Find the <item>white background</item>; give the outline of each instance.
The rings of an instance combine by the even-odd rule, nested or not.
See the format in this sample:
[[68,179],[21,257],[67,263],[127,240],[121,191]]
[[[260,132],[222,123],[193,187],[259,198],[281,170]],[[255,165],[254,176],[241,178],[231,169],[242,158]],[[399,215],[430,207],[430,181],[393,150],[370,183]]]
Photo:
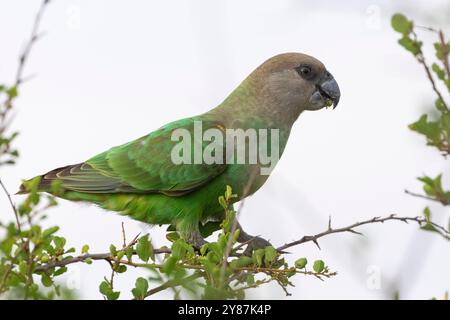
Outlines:
[[[333,74],[341,87],[341,101],[338,109],[303,114],[294,127],[287,149],[268,183],[246,203],[241,222],[249,233],[262,235],[277,245],[325,230],[328,216],[332,216],[334,226],[342,226],[371,217],[392,214],[414,216],[420,214],[425,205],[430,205],[436,221],[446,225],[450,214],[440,206],[404,195],[404,188],[419,192],[422,185],[414,178],[425,173],[432,176],[445,171],[444,183],[450,186],[448,164],[434,149],[425,147],[423,138],[406,128],[431,106],[434,96],[421,68],[397,43],[398,36],[389,26],[390,16],[397,11],[404,12],[421,24],[449,28],[450,7],[447,1],[315,1],[151,1],[71,0],[52,2],[45,15],[41,28],[47,33],[33,50],[25,72],[36,76],[21,88],[13,126],[22,132],[16,143],[22,154],[17,166],[1,169],[1,177],[11,191],[15,191],[21,180],[63,165],[80,162],[106,149],[141,136],[170,121],[204,112],[220,103],[253,69],[266,59],[278,53],[296,51],[310,54],[321,60]],[[389,299],[397,289],[401,298],[429,299],[433,296],[442,297],[450,285],[450,259],[448,243],[435,235],[419,231],[417,226],[393,222],[363,227],[364,237],[351,234],[332,235],[322,239],[320,252],[312,243],[292,249],[292,259],[305,255],[309,260],[322,259],[340,275],[324,282],[299,275],[295,280],[291,298],[304,299],[324,298]],[[87,242],[93,252],[105,252],[111,243],[121,244],[120,224],[123,220],[130,238],[140,231],[150,232],[156,246],[166,243],[163,228],[152,228],[91,206],[61,201],[61,205],[50,212],[46,225],[59,225],[69,244],[79,249]],[[40,0],[1,0],[0,5],[0,82],[12,82],[17,65],[17,56],[27,37]],[[78,287],[82,298],[100,298],[98,286],[104,275],[110,275],[109,266],[104,262],[95,262],[92,266],[77,265],[63,280]],[[127,298],[136,277],[146,271],[133,271],[116,277],[116,285],[123,291],[121,298]],[[284,299],[284,292],[274,284],[249,293],[250,298]],[[13,219],[5,197],[0,195],[0,221]],[[420,37],[431,40],[433,35],[421,32]],[[163,293],[159,298],[171,298]]]

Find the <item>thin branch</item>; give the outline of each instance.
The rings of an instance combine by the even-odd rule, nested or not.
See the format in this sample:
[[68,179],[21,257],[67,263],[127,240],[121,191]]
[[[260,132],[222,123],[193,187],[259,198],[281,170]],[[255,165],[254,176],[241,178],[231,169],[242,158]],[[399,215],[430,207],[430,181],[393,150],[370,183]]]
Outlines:
[[232,251],[233,243],[233,237],[238,225],[238,219],[244,207],[245,202],[245,198],[249,193],[251,186],[254,181],[258,169],[256,166],[250,173],[249,178],[244,188],[242,197],[244,198],[241,202],[239,207],[233,220],[233,223],[230,230],[229,237],[226,247],[220,273],[220,283],[224,283],[224,280],[226,271],[226,267],[228,263],[228,259]]
[[11,196],[3,182],[0,177],[0,184],[2,188],[8,199],[10,205],[14,214],[17,226],[22,243],[24,242],[23,238],[21,236],[22,231],[21,230],[21,224],[19,219],[19,215],[16,207],[12,200]]
[[[416,222],[421,226],[427,224],[431,224],[445,239],[450,240],[450,232],[443,227],[435,223],[427,221],[424,217],[398,217],[393,214],[383,218],[379,217],[375,217],[371,219],[355,223],[346,227],[333,229],[331,226],[331,219],[329,220],[327,230],[315,235],[308,236],[304,236],[300,239],[286,244],[277,248],[278,251],[283,251],[288,248],[293,247],[308,242],[314,242],[319,248],[318,239],[331,234],[342,233],[348,232],[361,235],[361,233],[354,230],[354,228],[367,224],[378,223],[383,223],[387,221]],[[85,262],[88,260],[103,260],[114,263],[118,263],[136,267],[141,267],[162,268],[163,264],[136,263],[125,260],[118,260],[109,253],[102,253],[92,254],[88,253],[75,257],[67,258],[60,261],[54,261],[38,266],[35,271],[40,272],[44,272],[50,269],[80,262]],[[167,248],[162,248],[153,250],[155,254],[170,254],[171,250]],[[181,265],[185,268],[190,269],[202,270],[203,266],[189,265]],[[278,269],[270,270],[266,268],[249,269],[249,270],[266,271],[273,271]],[[242,268],[237,270],[243,271],[248,269]]]
[[47,5],[50,3],[50,0],[43,0],[35,18],[32,29],[29,39],[24,48],[19,58],[19,64],[18,68],[16,72],[15,86],[20,85],[23,81],[22,74],[32,48],[36,42],[43,35],[38,33],[39,31],[39,27],[42,17]]
[[445,206],[446,206],[450,205],[450,203],[446,201],[428,196],[421,194],[415,193],[405,189],[404,191],[405,193],[414,197],[416,197],[428,200],[433,201],[440,203]]
[[190,282],[199,278],[202,276],[202,273],[198,272],[187,277],[182,279],[178,279],[170,280],[159,286],[150,290],[146,293],[144,298],[148,297],[157,293],[165,290],[169,288],[173,288]]
[[[85,262],[91,260],[103,260],[111,262],[116,262],[116,259],[109,253],[101,253],[93,254],[85,253],[87,254],[80,255],[76,257],[67,258],[60,261],[54,261],[37,267],[36,270],[38,272],[43,272],[56,267],[60,267],[80,262]],[[170,249],[161,248],[163,249],[155,249],[154,252],[156,254],[160,254],[171,253]],[[119,260],[120,263],[132,266],[143,266],[143,264],[138,264],[124,260]],[[135,252],[132,253],[135,254]]]
[[[450,67],[449,60],[448,55],[449,57],[447,50],[445,50],[447,54],[444,54],[443,61],[444,66],[447,74],[447,77],[450,77]],[[448,44],[445,40],[444,34],[442,30],[439,30],[438,35],[439,33],[439,38],[442,46],[443,46],[444,49]]]
[[[430,69],[427,64],[426,61],[425,57],[421,49],[419,47],[419,53],[416,57],[417,61],[422,65],[431,84],[433,90],[441,101],[447,110],[449,110],[449,109],[441,93],[437,87],[433,76]],[[412,30],[412,34],[414,38],[414,41],[417,42],[418,40],[417,34],[413,31]]]
[[308,236],[304,236],[300,239],[286,244],[276,249],[278,250],[282,250],[308,242],[312,242],[316,244],[320,248],[318,243],[318,239],[331,234],[339,233],[343,233],[347,232],[361,235],[361,233],[354,230],[354,228],[367,224],[378,223],[383,223],[387,221],[401,221],[406,223],[409,222],[416,222],[421,226],[428,223],[435,227],[438,231],[446,240],[450,240],[450,232],[443,227],[439,225],[432,222],[427,221],[425,217],[398,217],[393,214],[383,218],[379,217],[375,217],[371,219],[360,222],[355,223],[346,227],[339,228],[333,229],[330,222],[326,231],[324,231],[315,235]]
[[124,250],[127,246],[126,241],[126,235],[124,226],[124,222],[122,222],[121,225],[122,234],[123,242],[123,248]]
[[[23,83],[24,79],[22,75],[32,48],[35,43],[40,37],[38,33],[41,20],[47,5],[51,0],[43,0],[34,21],[30,37],[29,38],[19,56],[19,61],[15,77],[13,88],[17,89]],[[12,117],[9,116],[13,106],[13,101],[17,96],[9,92],[4,102],[2,103],[0,113],[0,134],[3,135],[9,127]],[[11,142],[16,133],[12,133],[11,136],[2,147],[0,151],[0,157],[7,155],[11,156],[11,159],[0,162],[0,164],[7,164],[13,162],[13,158],[17,157],[17,153],[15,156],[11,150]]]
[[418,25],[415,25],[415,27],[419,29],[423,29],[423,30],[435,33],[436,33],[440,32],[438,30],[431,27]]

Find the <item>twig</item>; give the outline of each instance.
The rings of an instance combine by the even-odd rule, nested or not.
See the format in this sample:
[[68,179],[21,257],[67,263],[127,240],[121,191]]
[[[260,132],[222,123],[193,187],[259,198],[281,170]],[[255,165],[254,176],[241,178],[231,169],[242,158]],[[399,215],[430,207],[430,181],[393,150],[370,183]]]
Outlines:
[[439,31],[431,27],[419,25],[415,25],[415,27],[421,29],[432,32],[436,33],[440,32]]
[[[91,254],[87,253],[87,254],[80,255],[76,257],[67,258],[60,261],[54,261],[40,266],[36,268],[36,272],[42,272],[52,268],[65,266],[71,264],[80,262],[84,262],[87,260],[104,260],[112,262],[116,261],[113,256],[109,253],[103,253]],[[154,252],[156,254],[160,254],[171,253],[171,249],[167,249],[155,249]],[[125,260],[120,260],[120,263],[125,264],[132,266],[142,266],[144,265],[132,263]],[[135,254],[135,252],[132,253]]]
[[41,5],[36,15],[33,25],[30,37],[23,50],[19,58],[19,64],[18,68],[16,72],[15,86],[20,85],[23,81],[22,74],[32,48],[35,43],[41,36],[38,32],[39,32],[39,27],[45,8],[50,2],[50,0],[43,0]]
[[[435,82],[431,72],[426,62],[425,56],[424,55],[421,49],[419,47],[419,53],[416,57],[417,61],[423,66],[429,80],[432,86],[433,91],[434,91],[440,100],[447,110],[449,110],[448,106],[444,100],[442,95],[438,89]],[[418,42],[418,38],[416,33],[412,30],[412,34],[416,43]]]
[[203,273],[197,272],[187,277],[182,279],[178,279],[170,280],[159,286],[155,288],[150,290],[146,293],[144,298],[148,297],[152,295],[165,290],[169,288],[173,288],[184,284],[185,283],[192,281],[201,277]]
[[242,198],[244,198],[241,202],[234,218],[233,223],[230,230],[229,237],[224,254],[223,262],[221,267],[220,276],[220,283],[224,284],[224,280],[226,271],[226,267],[228,263],[228,259],[232,251],[233,243],[233,237],[238,225],[238,219],[244,207],[245,202],[245,198],[249,192],[252,184],[255,178],[258,169],[255,167],[250,173],[249,178],[243,190]]
[[391,221],[393,220],[405,222],[415,222],[421,225],[429,223],[434,226],[445,239],[450,240],[450,232],[443,227],[432,222],[427,221],[424,217],[398,217],[393,214],[388,216],[383,218],[379,217],[375,217],[371,219],[360,222],[357,222],[349,226],[335,229],[332,228],[330,222],[327,230],[312,236],[304,236],[300,239],[286,244],[276,249],[278,250],[282,250],[308,242],[312,242],[317,245],[320,250],[318,239],[331,234],[348,232],[361,235],[361,233],[354,230],[354,228],[367,224],[376,223],[383,223],[386,221]]
[[[300,239],[286,244],[277,248],[278,251],[282,251],[288,248],[308,242],[314,242],[319,248],[318,239],[331,234],[348,232],[361,235],[361,233],[354,230],[354,228],[367,224],[376,223],[383,223],[386,221],[390,221],[415,222],[422,226],[423,225],[428,223],[432,225],[445,239],[450,240],[450,232],[443,227],[435,223],[427,221],[424,217],[399,217],[392,214],[383,218],[379,217],[375,217],[371,219],[355,223],[346,227],[334,229],[331,226],[331,219],[329,219],[327,230],[312,236],[304,236]],[[135,267],[143,267],[162,268],[164,264],[135,263],[125,260],[118,261],[109,253],[102,253],[92,254],[88,253],[75,257],[67,258],[60,261],[54,261],[38,266],[35,271],[39,272],[43,272],[56,267],[60,267],[79,262],[84,262],[87,260],[103,260],[127,265]],[[170,254],[171,250],[167,248],[162,248],[153,250],[155,254]],[[203,266],[189,265],[183,265],[182,267],[189,269],[203,269]],[[248,270],[259,271],[267,271],[267,268],[250,269]],[[243,271],[248,269],[242,268],[239,270]]]
[[121,225],[122,232],[123,244],[123,249],[127,247],[126,240],[126,235],[124,226],[124,222],[122,222]]
[[[19,57],[19,62],[16,74],[14,83],[14,87],[18,88],[19,85],[23,83],[24,80],[22,75],[27,61],[30,53],[33,46],[40,38],[42,34],[38,34],[41,20],[47,5],[50,3],[50,0],[43,0],[39,9],[36,15],[33,25],[30,36],[26,44]],[[3,122],[9,110],[11,109],[12,105],[13,96],[9,96],[5,102],[6,109],[0,115]]]
[[[445,54],[443,58],[443,62],[447,75],[447,77],[450,77],[450,66],[448,56],[448,52],[449,51],[445,50],[447,54]],[[441,44],[444,48],[448,45],[446,41],[445,40],[444,34],[442,30],[439,30],[438,35],[439,33],[439,37]]]
[[2,280],[0,286],[0,294],[4,292],[7,287],[6,282],[7,284],[7,280],[11,272],[12,272],[13,267],[11,264],[6,268],[8,269],[4,272]]
[[428,200],[433,201],[440,203],[445,206],[450,205],[450,203],[444,200],[444,201],[440,199],[435,198],[428,196],[416,193],[410,191],[405,189],[404,191],[405,193],[414,197],[416,197]]
[[13,202],[10,194],[5,186],[3,182],[0,177],[0,184],[2,188],[8,199],[10,205],[13,211],[15,218],[17,226],[18,232],[19,230],[19,235],[22,241],[23,244],[24,242],[24,241],[21,235],[22,231],[21,230],[21,224],[19,219],[19,215],[17,210],[16,207]]

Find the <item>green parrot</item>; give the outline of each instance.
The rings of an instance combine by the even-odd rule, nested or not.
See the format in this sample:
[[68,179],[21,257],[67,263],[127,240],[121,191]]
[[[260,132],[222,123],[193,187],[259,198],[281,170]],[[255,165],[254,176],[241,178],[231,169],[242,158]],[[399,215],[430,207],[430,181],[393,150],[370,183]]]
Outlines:
[[[206,113],[172,122],[147,135],[125,144],[114,147],[81,163],[58,168],[40,176],[38,191],[52,193],[63,199],[93,203],[107,210],[114,211],[151,225],[169,225],[175,228],[183,239],[199,249],[205,242],[201,229],[206,223],[223,219],[223,210],[217,198],[224,193],[228,184],[237,196],[233,203],[241,200],[257,191],[265,182],[269,176],[261,171],[264,166],[259,157],[255,163],[230,161],[230,151],[225,143],[217,143],[216,155],[223,160],[209,163],[195,161],[180,163],[173,160],[173,150],[181,142],[173,137],[175,132],[194,133],[196,124],[200,122],[203,131],[210,129],[224,134],[232,129],[253,130],[277,130],[277,154],[281,156],[288,140],[292,126],[303,111],[318,110],[331,105],[337,106],[340,96],[338,84],[322,63],[313,57],[299,53],[283,53],[270,58],[257,68],[219,105]],[[269,242],[259,237],[253,237],[244,232],[238,223],[240,231],[238,242],[249,242],[247,250],[268,246]],[[202,151],[209,147],[207,141],[194,141],[184,152],[198,148]],[[19,194],[27,193],[26,182],[20,186]],[[53,192],[55,180],[61,185],[58,192]]]

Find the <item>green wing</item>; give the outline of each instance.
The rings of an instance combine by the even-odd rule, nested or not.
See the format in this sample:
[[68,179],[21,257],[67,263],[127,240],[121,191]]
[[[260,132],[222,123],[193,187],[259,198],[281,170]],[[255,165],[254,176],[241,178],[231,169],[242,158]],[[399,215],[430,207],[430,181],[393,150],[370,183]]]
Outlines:
[[[158,192],[176,196],[187,193],[204,184],[223,172],[226,168],[225,160],[218,164],[174,164],[171,158],[172,149],[180,141],[172,141],[171,137],[174,129],[186,129],[193,137],[194,129],[194,121],[200,118],[188,118],[171,123],[145,136],[126,144],[115,147],[92,158],[83,163],[56,169],[42,176],[41,183],[41,189],[48,189],[55,180],[61,181],[61,185],[64,189],[87,193],[151,193]],[[223,132],[223,127],[219,122],[202,121],[202,130],[213,128],[218,129]],[[202,142],[202,151],[207,144]],[[192,149],[195,143],[191,143]]]

